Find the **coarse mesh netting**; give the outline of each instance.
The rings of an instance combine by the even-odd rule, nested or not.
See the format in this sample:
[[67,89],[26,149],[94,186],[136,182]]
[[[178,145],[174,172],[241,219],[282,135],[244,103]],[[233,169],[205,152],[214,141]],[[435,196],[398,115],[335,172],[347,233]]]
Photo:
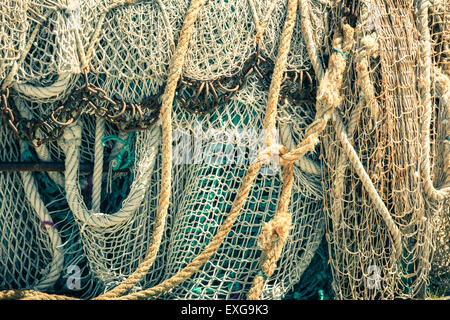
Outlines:
[[[433,99],[433,103],[436,107],[435,113],[438,120],[436,127],[436,139],[435,150],[436,154],[435,167],[433,172],[436,178],[437,186],[448,186],[450,182],[448,173],[450,168],[450,159],[449,155],[450,147],[450,114],[448,89],[450,85],[449,77],[450,73],[450,3],[443,1],[434,1],[430,7],[430,14],[429,22],[432,45],[432,61],[435,69],[432,75],[434,79],[432,89]],[[450,217],[450,204],[448,199],[443,205],[441,213],[437,221],[437,241],[430,274],[430,281],[432,286],[432,290],[438,295],[446,295],[450,290]]]
[[[385,204],[397,226],[401,236],[402,248],[400,260],[393,255],[392,237],[386,225],[362,184],[360,178],[349,164],[335,136],[335,128],[328,130],[328,137],[323,141],[324,158],[329,174],[324,177],[326,206],[329,219],[328,236],[333,274],[333,289],[339,298],[364,299],[406,297],[423,297],[427,286],[429,265],[432,252],[434,232],[432,221],[442,208],[431,201],[425,193],[420,174],[424,151],[422,126],[427,112],[423,104],[420,81],[424,81],[423,49],[420,45],[421,35],[412,2],[366,2],[362,4],[356,35],[354,51],[345,80],[344,102],[338,113],[346,120],[347,134],[379,195]],[[433,111],[432,127],[424,129],[432,132],[433,152],[435,147],[436,119]]]
[[[249,164],[253,161],[260,146],[259,136],[262,132],[262,121],[265,95],[256,77],[248,79],[247,87],[243,88],[232,101],[205,117],[199,118],[182,110],[175,109],[176,119],[174,129],[184,130],[179,134],[180,152],[192,152],[191,156],[196,164],[184,165],[182,159],[189,159],[189,155],[182,157],[179,170],[174,177],[174,199],[172,203],[170,234],[167,245],[166,269],[164,277],[169,278],[179,271],[200,252],[216,233],[230,209]],[[191,278],[171,291],[169,298],[209,298],[243,299],[251,284],[252,278],[248,276],[258,270],[259,254],[256,242],[263,224],[271,219],[275,212],[281,180],[279,168],[267,166],[257,177],[251,190],[247,201],[233,228],[219,249],[201,269]],[[310,261],[320,241],[324,231],[322,204],[318,191],[303,185],[302,172],[298,172],[299,176],[295,181],[292,197],[292,206],[293,218],[296,222],[275,276],[270,278],[264,294],[265,298],[279,298],[297,282]],[[294,139],[301,139],[303,134],[301,130],[288,132]],[[304,128],[311,120],[311,116],[302,118]]]
[[[29,287],[43,290],[54,285],[59,276],[61,269],[61,254],[59,246],[61,242],[59,234],[55,232],[46,232],[47,227],[46,222],[51,223],[50,212],[55,215],[59,212],[49,203],[48,207],[37,214],[34,206],[40,206],[36,202],[32,202],[34,197],[38,197],[37,186],[28,173],[8,172],[0,175],[1,190],[0,207],[1,222],[0,234],[1,244],[0,249],[1,257],[0,262],[0,286],[4,289],[12,289],[22,287]],[[2,122],[1,130],[2,144],[0,149],[1,161],[21,161],[21,148],[6,125]],[[57,197],[51,202],[58,202]]]
[[[283,66],[275,117],[276,133],[273,143],[293,150],[307,141],[317,122],[329,115],[324,102],[335,105],[326,128],[305,153],[287,164],[275,156],[256,173],[234,223],[211,255],[181,282],[153,295],[165,299],[247,299],[261,274],[265,282],[259,299],[384,299],[425,297],[428,289],[443,295],[449,294],[449,200],[438,193],[449,186],[449,4],[443,1],[224,0],[156,0],[9,0],[0,2],[0,28],[1,164],[48,162],[59,170],[0,172],[0,290],[30,289],[45,293],[88,299],[127,288],[121,293],[142,294],[183,274],[215,243],[247,184],[245,179],[266,148],[268,110],[279,63]],[[290,164],[294,169],[287,210],[292,223],[270,276],[265,274],[262,238],[281,210]],[[170,93],[171,78],[181,60],[168,121],[163,110]],[[289,10],[296,8],[285,64],[280,58],[289,26]],[[347,35],[343,23],[355,29],[350,52],[336,47]],[[188,22],[193,23],[182,58],[172,59],[180,53]],[[349,150],[354,150],[366,176],[358,170]],[[171,141],[171,164],[167,164],[167,141]],[[203,4],[193,22],[192,7]],[[166,215],[163,195],[170,191]],[[273,231],[281,240],[282,226]],[[341,87],[338,70],[343,63]],[[169,176],[170,189],[163,189]]]

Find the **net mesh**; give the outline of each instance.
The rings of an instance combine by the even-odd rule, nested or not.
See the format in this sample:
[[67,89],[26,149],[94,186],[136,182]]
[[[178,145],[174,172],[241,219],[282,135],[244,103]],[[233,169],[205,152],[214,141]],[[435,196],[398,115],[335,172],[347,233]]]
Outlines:
[[[42,172],[0,172],[1,193],[0,224],[0,289],[30,289],[85,299],[97,297],[129,281],[152,254],[158,222],[164,163],[162,140],[166,129],[158,117],[163,95],[191,1],[53,0],[9,0],[0,2],[0,83],[2,91],[1,162],[43,161],[60,164],[61,170]],[[443,1],[432,1],[425,11],[422,1],[345,1],[301,0],[298,7],[281,86],[276,117],[276,142],[291,151],[308,139],[309,130],[319,117],[318,89],[333,59],[345,59],[340,105],[317,145],[293,163],[293,183],[288,209],[293,222],[274,271],[266,281],[260,299],[382,299],[424,297],[431,281],[434,290],[448,293],[449,200],[430,198],[426,180],[427,164],[431,167],[431,178],[436,188],[443,189],[448,185],[448,31],[449,5]],[[266,110],[289,3],[283,0],[207,0],[195,20],[175,93],[171,117],[172,153],[170,202],[152,264],[128,291],[137,293],[166,282],[182,273],[213,241],[232,210],[250,168],[264,148]],[[213,255],[194,274],[159,296],[165,299],[245,299],[261,271],[260,238],[269,222],[275,219],[287,173],[277,160],[262,166],[231,229]],[[342,118],[344,132],[400,235],[402,251],[397,253],[396,238],[374,201],[373,195],[345,151],[337,123]],[[333,47],[332,41],[347,23],[356,29],[351,52],[344,52]],[[42,139],[51,132],[59,133],[57,138],[30,147],[28,137]],[[427,60],[426,25],[430,34],[431,62]],[[431,93],[431,112],[427,112],[427,92]],[[426,80],[429,73],[432,88],[427,91]],[[11,130],[11,125],[18,117],[22,120]]]
[[[435,147],[436,157],[436,164],[434,172],[438,186],[449,186],[449,180],[448,174],[449,170],[449,125],[449,111],[448,88],[446,94],[444,89],[449,87],[449,52],[450,5],[442,1],[435,1],[430,7],[430,21],[429,21],[432,44],[432,55],[433,63],[436,69],[433,74],[434,80],[432,89],[433,95],[433,102],[436,107],[435,113],[438,120],[436,127],[436,143]],[[449,276],[448,272],[450,263],[449,248],[449,237],[450,231],[449,227],[450,207],[448,200],[445,201],[441,213],[436,222],[437,228],[437,242],[432,264],[430,282],[437,296],[442,296],[449,292],[450,288]]]
[[392,237],[383,218],[373,204],[359,177],[347,161],[339,143],[335,143],[334,129],[330,129],[328,138],[323,143],[328,174],[326,180],[326,198],[329,220],[328,229],[333,275],[333,288],[339,298],[364,299],[406,297],[424,297],[428,279],[427,273],[433,245],[433,219],[440,211],[425,193],[419,173],[424,151],[422,141],[425,110],[421,100],[419,82],[424,73],[421,57],[420,36],[412,8],[412,2],[394,4],[388,1],[375,4],[367,1],[362,5],[361,18],[355,42],[354,57],[347,74],[344,103],[339,111],[347,122],[347,134],[379,195],[388,209],[400,232],[403,248],[399,259],[393,254]]
[[[3,289],[11,289],[23,287],[45,289],[52,286],[58,278],[53,269],[58,262],[52,258],[57,255],[52,245],[52,240],[47,230],[45,217],[36,214],[33,207],[33,193],[29,185],[25,191],[26,178],[17,172],[1,173],[0,181],[2,189],[1,206],[0,212],[2,221],[0,235],[1,243],[0,284]],[[1,128],[2,136],[1,161],[19,161],[21,157],[21,148],[3,122]],[[55,267],[60,269],[59,265]]]

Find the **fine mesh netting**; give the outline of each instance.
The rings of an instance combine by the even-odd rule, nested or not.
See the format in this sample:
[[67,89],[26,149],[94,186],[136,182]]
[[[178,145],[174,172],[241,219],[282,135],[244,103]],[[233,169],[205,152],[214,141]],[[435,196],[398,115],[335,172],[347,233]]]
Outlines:
[[0,294],[55,298],[270,299],[371,299],[424,298],[429,290],[448,296],[449,272],[449,174],[449,88],[448,48],[449,5],[444,1],[218,0],[125,1],[121,0],[13,0],[0,2],[0,91],[1,95],[0,194],[0,290],[15,290]]

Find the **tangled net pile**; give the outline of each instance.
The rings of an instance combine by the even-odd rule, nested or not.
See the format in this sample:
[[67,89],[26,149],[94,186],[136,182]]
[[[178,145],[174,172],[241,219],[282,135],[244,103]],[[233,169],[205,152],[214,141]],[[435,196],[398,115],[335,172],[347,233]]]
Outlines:
[[450,181],[450,5],[448,1],[368,0],[351,1],[313,0],[154,0],[7,0],[0,2],[0,145],[0,299],[258,299],[305,298],[372,299],[425,298],[430,290],[450,295],[450,213],[449,209]]

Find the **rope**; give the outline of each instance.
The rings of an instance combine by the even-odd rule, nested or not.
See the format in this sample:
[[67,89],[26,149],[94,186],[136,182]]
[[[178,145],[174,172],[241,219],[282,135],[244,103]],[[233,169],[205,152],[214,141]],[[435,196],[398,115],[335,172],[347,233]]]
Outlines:
[[[120,298],[121,299],[145,299],[159,295],[169,290],[184,281],[197,271],[218,249],[226,236],[230,231],[246,200],[255,179],[263,163],[274,154],[279,153],[279,146],[272,143],[273,139],[272,133],[275,131],[276,114],[279,92],[284,71],[283,60],[285,65],[289,48],[289,44],[295,22],[295,15],[297,4],[297,0],[290,0],[288,10],[287,16],[279,52],[270,87],[266,113],[264,123],[264,129],[271,134],[266,136],[268,147],[248,169],[240,189],[236,197],[229,215],[214,238],[198,256],[182,270],[175,275],[155,287],[136,292]],[[284,201],[279,208],[287,208],[289,202],[292,185],[292,180],[288,185],[288,189],[284,193],[289,195],[287,201],[283,197]],[[292,171],[292,164],[289,169]]]
[[[24,192],[26,197],[38,218],[41,223],[41,227],[48,233],[52,249],[52,260],[49,266],[49,270],[47,274],[34,288],[36,290],[43,290],[52,287],[58,279],[63,268],[64,256],[61,239],[57,230],[54,226],[53,220],[41,198],[40,199],[38,188],[31,172],[20,172],[23,184]],[[23,154],[28,146],[24,144],[21,144],[21,151]]]
[[[317,96],[316,107],[316,118],[314,122],[307,127],[303,141],[294,149],[287,153],[281,155],[280,163],[293,162],[300,158],[309,151],[313,149],[318,142],[318,138],[325,128],[335,108],[340,104],[342,99],[339,91],[342,84],[343,75],[346,65],[346,61],[340,54],[334,53],[330,57],[329,68],[322,78],[316,75],[320,82]],[[348,52],[351,48],[353,43],[353,37],[354,29],[347,25],[344,25],[344,41],[340,32],[337,32],[332,42],[333,48]],[[316,51],[309,52],[309,47],[308,51],[311,61],[319,61],[311,57]],[[312,30],[304,31],[306,38]]]
[[321,63],[316,45],[313,38],[312,26],[310,16],[311,12],[309,4],[309,0],[299,0],[299,7],[301,18],[301,22],[302,34],[305,41],[306,47],[309,54],[309,58],[315,71],[317,79],[322,79],[324,75],[324,71]]
[[439,190],[434,187],[431,177],[430,156],[430,136],[431,120],[433,109],[431,94],[431,71],[432,67],[431,50],[431,38],[428,26],[428,10],[430,5],[430,1],[422,1],[420,4],[420,11],[418,20],[418,27],[421,32],[422,40],[422,57],[423,75],[418,83],[421,90],[421,103],[424,109],[424,120],[422,126],[422,139],[423,157],[420,165],[422,173],[425,192],[428,197],[437,201],[442,201],[450,196],[450,187]]
[[101,117],[97,117],[96,120],[95,145],[94,149],[95,153],[94,158],[93,183],[92,196],[92,211],[96,212],[100,212],[101,198],[101,193],[103,173],[103,150],[102,139],[104,135],[105,124],[105,120]]
[[[151,288],[123,296],[127,292],[144,277],[153,264],[160,246],[170,201],[172,165],[172,105],[177,84],[182,72],[184,60],[197,17],[206,0],[193,0],[186,15],[175,52],[170,61],[168,80],[162,100],[160,115],[162,126],[162,160],[161,193],[152,236],[149,248],[143,261],[129,278],[110,291],[95,299],[146,299],[163,293],[184,281],[197,271],[216,252],[231,229],[245,203],[254,181],[262,165],[276,154],[280,154],[280,163],[284,166],[283,185],[277,212],[273,219],[264,226],[258,243],[262,251],[260,269],[254,280],[248,296],[249,300],[259,298],[264,287],[265,282],[274,272],[292,223],[288,210],[293,181],[293,163],[298,161],[318,143],[318,139],[332,117],[334,122],[338,137],[342,144],[345,152],[358,174],[364,178],[368,189],[373,188],[375,200],[378,195],[347,137],[344,125],[335,111],[342,99],[339,92],[346,65],[346,57],[353,42],[353,29],[345,24],[342,44],[342,36],[337,32],[333,44],[333,50],[326,75],[322,68],[311,31],[309,0],[289,0],[287,13],[271,83],[264,122],[264,129],[268,134],[266,138],[267,147],[249,167],[227,218],[216,235],[200,255],[174,276]],[[320,83],[316,105],[316,119],[307,129],[303,141],[294,149],[288,152],[286,147],[275,144],[273,136],[276,126],[276,118],[279,93],[288,54],[296,16],[297,5],[299,5],[302,17],[302,29],[307,29],[304,33],[312,63]],[[81,140],[81,127],[75,124],[66,128],[64,135],[64,150],[66,154],[66,188],[69,205],[76,216],[95,227],[106,227],[119,223],[121,214],[106,215],[102,214],[90,214],[82,202],[77,182]],[[25,290],[18,290],[0,293],[0,298],[18,297],[22,298],[61,299],[72,299],[68,297],[51,295]],[[389,221],[390,215],[380,198],[381,204],[374,201],[384,215],[385,221]],[[388,227],[398,246],[398,238],[395,233],[396,226],[391,217],[391,223]],[[138,170],[142,176],[151,171],[153,164],[144,170]],[[134,192],[134,187],[140,179],[136,178],[126,202]],[[156,150],[152,150],[151,155],[153,163]],[[144,180],[142,184],[148,183],[149,178]],[[117,1],[123,4],[127,1]]]
[[279,44],[277,59],[273,70],[272,79],[270,84],[265,117],[263,127],[266,132],[266,142],[269,148],[275,140],[276,126],[277,107],[279,99],[280,89],[283,79],[292,36],[296,18],[297,0],[289,0],[286,14],[286,18]]
[[[321,79],[320,84],[316,112],[322,115],[322,128],[324,128],[329,118],[332,117],[335,125],[335,130],[339,139],[348,158],[361,180],[365,188],[381,215],[386,224],[389,231],[394,240],[395,252],[396,257],[399,258],[402,252],[401,234],[384,203],[378,194],[362,164],[359,159],[357,154],[348,139],[346,131],[343,123],[335,109],[341,100],[339,89],[342,84],[342,80],[346,65],[346,58],[338,53],[338,51],[350,52],[353,42],[353,36],[354,30],[348,25],[343,25],[344,39],[342,44],[342,38],[338,35],[333,41],[333,48],[337,50],[330,56],[329,68],[323,78],[320,78],[320,68],[317,64],[315,69],[319,71],[318,78]],[[311,44],[307,46],[311,61],[318,61],[317,56],[317,52]],[[309,34],[308,30],[303,30],[304,33]],[[305,2],[305,0],[299,0]]]
[[144,277],[152,265],[159,249],[165,226],[168,209],[170,202],[172,163],[172,121],[171,116],[174,97],[177,84],[181,76],[183,66],[189,43],[190,37],[194,29],[194,24],[197,19],[199,12],[207,0],[193,0],[190,5],[181,30],[177,46],[169,64],[169,73],[165,90],[162,99],[160,114],[162,129],[162,155],[161,192],[150,246],[143,261],[131,275],[122,283],[108,292],[95,299],[107,299],[116,298],[129,290]]
[[[330,66],[320,84],[318,97],[317,112],[322,112],[325,119],[333,117],[334,126],[338,138],[341,143],[345,153],[362,182],[371,199],[374,203],[386,224],[389,231],[394,240],[395,252],[396,257],[399,258],[402,252],[401,234],[384,203],[378,194],[371,180],[360,161],[356,152],[348,139],[345,127],[339,115],[335,109],[341,98],[339,95],[339,89],[342,85],[343,75],[346,65],[346,58],[334,51],[330,58]],[[343,25],[344,39],[342,44],[342,38],[339,36],[333,40],[333,48],[341,51],[341,45],[344,52],[349,52],[353,43],[353,36],[354,30],[348,25]],[[336,89],[328,92],[327,88]],[[355,121],[353,121],[352,127],[355,125]]]
[[258,245],[261,249],[262,253],[260,264],[260,271],[253,280],[253,284],[248,293],[247,298],[249,300],[258,300],[262,292],[267,279],[273,274],[277,266],[277,262],[281,256],[282,251],[287,239],[292,226],[292,216],[289,211],[289,204],[291,196],[291,192],[293,183],[293,165],[289,164],[284,167],[284,176],[283,187],[277,212],[273,219],[264,225],[262,232],[258,240]]
[[362,183],[370,198],[376,207],[383,219],[394,241],[396,259],[400,258],[402,251],[402,243],[401,234],[397,226],[391,216],[381,197],[378,194],[371,180],[359,159],[357,154],[353,147],[349,141],[343,124],[339,114],[336,111],[333,115],[334,126],[337,136],[342,145],[343,149],[354,169],[360,178]]
[[[341,44],[344,51],[349,51],[353,43],[353,29],[346,25],[344,28],[344,43],[342,44],[342,36],[338,32],[333,40],[333,46],[336,50],[330,58],[330,66],[323,78],[319,76],[320,82],[316,105],[316,120],[306,129],[305,138],[295,149],[287,153],[285,147],[281,148],[282,156],[281,154],[280,164],[285,165],[286,172],[282,195],[280,199],[279,207],[275,216],[260,237],[261,245],[263,252],[261,264],[262,270],[267,278],[271,276],[276,266],[276,262],[281,254],[282,247],[287,236],[286,231],[278,233],[279,241],[273,241],[274,234],[273,230],[279,228],[282,223],[289,219],[285,201],[289,203],[289,198],[282,198],[288,194],[290,198],[292,186],[292,163],[300,158],[314,147],[318,142],[318,138],[327,125],[333,111],[341,101],[339,94],[347,59],[338,53],[341,49]],[[258,299],[262,292],[265,281],[263,276],[257,275],[249,292],[248,299]],[[282,38],[280,48],[283,48],[284,41],[290,41],[285,25],[283,35],[289,39]],[[266,116],[265,126],[272,125],[271,113],[269,112]],[[308,13],[308,3],[303,7],[302,20]],[[276,66],[284,62],[279,50],[279,55]],[[316,59],[316,72],[323,72]],[[312,48],[314,54],[318,54],[312,42],[311,41],[310,49]],[[309,29],[305,36],[306,39],[312,34]],[[268,246],[267,239],[271,239],[272,246]],[[272,80],[270,89],[274,89]],[[295,11],[294,16],[292,23],[295,23]],[[305,28],[310,28],[306,22]],[[275,67],[273,78],[276,76]],[[296,10],[297,3],[295,3],[294,10]],[[268,109],[272,106],[268,104]],[[289,6],[293,3],[289,2]]]
[[[306,173],[318,176],[320,176],[322,173],[321,165],[307,157],[302,157],[294,163],[299,169]],[[292,126],[288,124],[280,124],[280,135],[282,144],[288,148],[286,149],[293,149],[296,147],[293,140],[291,132],[292,130]]]
[[[290,0],[288,6],[288,12],[270,88],[264,125],[264,129],[271,132],[266,141],[268,146],[258,157],[256,162],[249,167],[229,215],[217,234],[201,254],[194,259],[190,264],[173,277],[154,287],[121,297],[123,299],[147,298],[161,294],[185,280],[198,270],[217,250],[232,227],[240,211],[245,203],[247,197],[260,168],[268,160],[275,154],[281,154],[285,171],[282,195],[275,219],[265,226],[265,230],[278,230],[281,236],[279,242],[270,246],[264,246],[263,250],[274,253],[273,259],[268,259],[268,266],[266,271],[270,272],[280,255],[290,227],[290,216],[288,208],[292,186],[292,162],[297,161],[317,143],[317,138],[325,127],[329,117],[320,117],[308,128],[306,138],[291,153],[286,153],[286,148],[278,145],[273,144],[272,134],[275,128],[277,107],[280,88],[296,16],[297,0]],[[169,202],[171,183],[171,158],[172,154],[171,127],[171,110],[175,88],[181,73],[184,58],[187,48],[190,34],[198,12],[205,1],[193,1],[184,22],[177,48],[170,64],[169,76],[163,99],[160,118],[162,122],[162,148],[163,162],[162,167],[161,196],[150,248],[144,260],[132,275],[118,286],[96,299],[105,299],[116,298],[127,291],[144,276],[153,263],[160,244]],[[81,129],[75,125],[66,128],[65,137],[67,154],[66,159],[77,162],[81,135]],[[322,106],[328,103],[327,95],[322,94],[322,99],[318,99],[318,106]],[[68,177],[73,176],[70,170],[66,170],[66,186],[70,186]],[[254,289],[252,296],[259,297],[261,289]],[[262,234],[261,239],[267,239],[271,237],[267,232]]]
[[37,86],[25,83],[14,83],[13,88],[19,93],[34,101],[42,101],[49,102],[59,100],[61,97],[72,84],[76,82],[77,76],[75,76],[71,73],[64,73],[59,75],[56,81],[52,85],[48,86]]
[[153,287],[118,298],[121,300],[146,299],[157,296],[170,290],[190,277],[199,270],[201,266],[207,262],[210,258],[219,248],[230,231],[241,210],[245,203],[251,188],[253,187],[253,183],[263,163],[270,159],[273,150],[266,149],[248,169],[245,177],[228,216],[218,231],[218,232],[204,250],[184,268],[172,277]]
[[[279,259],[291,227],[291,214],[288,212],[293,182],[293,164],[288,162],[285,166],[284,182],[277,212],[272,220],[263,226],[258,245],[262,251],[261,262],[261,270],[266,277],[258,274],[254,279],[252,286],[249,291],[247,298],[253,300],[259,299],[264,287],[266,279],[272,275],[276,268],[276,264]],[[266,112],[264,122],[264,128],[269,136],[266,137],[269,150],[275,139],[272,134],[275,132],[277,108],[280,90],[286,66],[291,41],[296,19],[296,13],[298,4],[298,0],[289,0],[288,5],[285,22],[282,33],[278,50],[278,54],[274,69],[270,86]]]
[[50,269],[46,276],[33,288],[36,290],[44,290],[52,287],[59,278],[63,268],[64,258],[62,243],[57,229],[52,226],[53,221],[45,205],[39,196],[39,192],[35,181],[31,172],[21,172],[21,173],[25,195],[35,212],[41,222],[42,227],[45,228],[51,243],[52,250],[52,260],[49,266]]
[[56,295],[52,294],[47,294],[42,292],[31,290],[9,290],[5,291],[0,291],[0,300],[56,300],[78,300],[78,299],[65,296]]
[[[81,138],[81,127],[77,123],[66,127],[63,135],[64,143],[63,150],[66,152],[65,163],[66,168],[65,173],[65,183],[66,195],[69,207],[80,222],[89,226],[99,228],[107,228],[122,223],[131,217],[139,207],[145,197],[146,191],[149,186],[151,176],[155,162],[157,150],[156,146],[152,144],[148,146],[148,156],[141,160],[136,169],[136,176],[129,193],[127,197],[123,202],[122,207],[115,214],[106,214],[99,212],[88,210],[81,195],[77,179],[79,169]],[[153,129],[156,138],[151,141],[157,140],[159,130]]]
[[[374,88],[369,76],[369,65],[368,56],[372,54],[376,46],[367,44],[367,37],[360,40],[360,49],[356,57],[356,68],[358,76],[358,87],[360,91],[360,99],[358,103],[351,113],[347,130],[349,142],[353,144],[353,136],[358,124],[363,107],[376,110],[371,112],[375,120],[379,116],[374,112],[378,112],[378,105],[375,97]],[[335,169],[335,176],[332,187],[334,194],[331,205],[333,216],[337,219],[333,219],[336,223],[340,223],[340,219],[343,215],[344,209],[343,204],[343,200],[345,173],[350,163],[345,154],[340,153],[337,163],[338,165]],[[360,3],[361,8],[360,12],[359,23],[356,29],[356,38],[362,38],[364,23],[368,18],[367,6],[371,6],[370,2],[361,0]],[[375,105],[377,107],[371,107]]]
[[[43,87],[44,86],[37,86],[25,83],[14,83],[13,88],[18,92],[26,96],[30,99],[37,101],[42,101],[49,102],[59,100],[66,91],[68,87],[75,83],[78,77],[73,75],[72,73],[64,73],[58,74],[58,78],[52,85]],[[27,44],[22,52],[22,55],[17,65],[21,65],[24,61],[40,29],[40,24],[33,31],[29,39]],[[50,10],[44,15],[43,20],[46,21],[52,12]],[[7,80],[14,77],[17,70],[16,70],[8,75]],[[5,84],[11,82],[5,80]]]
[[[324,118],[319,122],[321,130],[317,128],[316,132],[323,130],[329,118],[333,116],[334,125],[337,136],[343,147],[345,153],[361,180],[365,188],[381,215],[386,224],[389,231],[394,240],[395,254],[398,259],[402,255],[402,249],[401,234],[384,203],[378,194],[353,147],[348,139],[345,127],[339,115],[335,110],[341,99],[339,89],[342,84],[343,75],[346,65],[346,56],[340,55],[338,51],[349,52],[353,43],[353,36],[354,30],[348,25],[343,25],[344,39],[342,44],[342,38],[338,35],[333,41],[333,47],[334,51],[330,58],[329,67],[326,74],[322,77],[320,76],[323,72],[318,62],[317,51],[313,45],[313,42],[307,43],[307,49],[311,60],[316,71],[317,78],[321,79],[318,94],[316,112]],[[306,22],[304,30],[306,40],[311,33],[308,28]],[[356,123],[354,116],[351,121],[351,128],[352,132]],[[301,6],[307,11],[308,5],[306,4]],[[289,154],[282,156],[282,158],[286,158]],[[306,0],[299,1],[306,3]]]

